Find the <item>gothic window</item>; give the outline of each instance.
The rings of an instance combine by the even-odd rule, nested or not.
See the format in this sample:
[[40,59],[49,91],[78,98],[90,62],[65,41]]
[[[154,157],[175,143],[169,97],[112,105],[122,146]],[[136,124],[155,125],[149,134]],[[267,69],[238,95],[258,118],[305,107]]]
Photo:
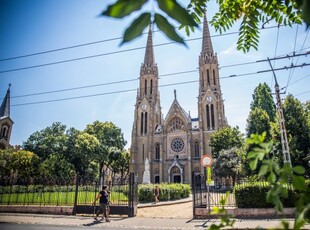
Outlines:
[[141,116],[140,131],[141,135],[144,134],[148,133],[147,132],[147,112],[141,112]]
[[201,76],[204,76],[200,73],[201,77],[200,75],[201,82],[202,90],[203,92],[205,87],[204,78]]
[[143,134],[143,130],[144,118],[144,114],[145,113],[141,112],[141,117],[140,130],[141,136]]
[[152,94],[152,92],[153,88],[152,90],[153,85],[153,81],[151,79],[150,86],[150,94]]
[[207,81],[208,85],[210,85],[210,81],[209,70],[207,70]]
[[180,130],[184,128],[184,125],[183,121],[179,118],[174,118],[170,123],[168,127],[169,127],[169,131],[171,131]]
[[155,145],[155,159],[158,160],[160,159],[160,145],[161,144],[157,143]]
[[194,145],[194,149],[195,157],[199,157],[200,156],[199,149],[199,142],[197,141],[195,141]]
[[213,75],[214,85],[216,85],[216,81],[215,70],[213,70]]
[[144,152],[145,148],[144,147],[144,143],[142,146],[142,162],[144,162]]
[[6,126],[2,126],[1,134],[1,138],[3,138],[7,139],[8,133],[8,127]]
[[211,108],[211,123],[212,129],[215,129],[215,125],[214,114],[214,106],[212,103]]
[[147,93],[147,79],[145,79],[145,84],[144,89],[146,95]]
[[171,143],[171,149],[175,152],[181,152],[184,148],[184,141],[180,138],[176,138],[172,140]]
[[209,105],[206,105],[206,115],[207,125],[207,129],[210,130],[210,116]]
[[147,124],[148,120],[147,116],[147,112],[145,112],[145,120],[144,133],[145,135],[147,132]]

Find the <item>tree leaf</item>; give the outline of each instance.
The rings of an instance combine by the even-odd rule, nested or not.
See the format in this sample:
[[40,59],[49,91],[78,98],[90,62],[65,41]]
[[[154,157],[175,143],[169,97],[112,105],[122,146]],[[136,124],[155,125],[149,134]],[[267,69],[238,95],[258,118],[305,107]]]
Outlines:
[[298,176],[292,175],[292,181],[294,188],[300,191],[304,191],[306,190],[305,183],[305,178],[302,176]]
[[116,18],[122,18],[130,14],[134,11],[140,10],[143,5],[148,1],[146,0],[118,0],[117,2],[111,5],[109,5],[107,9],[101,13],[101,15],[108,16]]
[[305,173],[305,168],[301,166],[295,166],[294,168],[293,166],[293,170],[292,168],[293,172],[295,172],[296,174],[300,174],[301,175]]
[[139,17],[135,19],[132,23],[126,30],[124,34],[123,40],[121,44],[121,45],[132,40],[137,37],[141,35],[143,31],[147,26],[150,22],[151,14],[149,13],[144,13],[139,16]]
[[267,174],[268,169],[268,165],[262,165],[260,168],[259,174],[257,175],[262,176],[263,176]]
[[166,18],[159,14],[155,14],[155,22],[160,30],[164,32],[170,39],[179,43],[186,45],[184,41],[176,32],[174,26],[171,25]]
[[188,11],[177,3],[176,0],[157,0],[159,8],[169,15],[172,18],[176,20],[180,23],[184,25],[186,25],[198,27],[197,23],[195,21],[192,16],[188,13]]

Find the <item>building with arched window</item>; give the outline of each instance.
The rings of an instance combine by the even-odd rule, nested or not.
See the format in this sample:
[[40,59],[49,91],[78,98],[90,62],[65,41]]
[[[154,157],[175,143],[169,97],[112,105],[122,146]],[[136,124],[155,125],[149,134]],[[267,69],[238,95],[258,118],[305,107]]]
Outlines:
[[10,117],[10,85],[1,105],[0,110],[0,149],[5,149],[9,147],[10,145],[10,139],[13,123],[12,119]]
[[161,111],[160,98],[158,87],[158,68],[154,57],[151,25],[149,29],[147,43],[144,60],[140,69],[139,87],[137,92],[132,133],[131,158],[130,163],[130,170],[136,173],[138,182],[142,183],[145,161],[149,160],[150,170],[150,183],[168,182],[183,183],[191,183],[191,178],[192,172],[199,174],[204,173],[204,169],[200,163],[201,154],[212,153],[209,144],[210,140],[210,136],[213,132],[227,124],[221,90],[219,76],[219,67],[217,56],[213,49],[206,17],[204,16],[202,47],[199,59],[199,80],[198,99],[197,103],[198,107],[198,117],[193,118],[182,108],[177,99],[176,91],[174,91],[174,99],[166,116],[164,117]]

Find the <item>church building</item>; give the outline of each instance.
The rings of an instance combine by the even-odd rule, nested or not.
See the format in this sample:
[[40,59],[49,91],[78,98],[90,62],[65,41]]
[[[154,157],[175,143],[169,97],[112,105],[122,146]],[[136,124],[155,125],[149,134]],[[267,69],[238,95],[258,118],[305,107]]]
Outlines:
[[10,85],[1,105],[0,110],[0,149],[5,149],[9,147],[10,147],[10,139],[13,123],[12,119],[10,117]]
[[191,176],[194,171],[197,174],[203,174],[205,170],[201,165],[200,160],[201,154],[211,153],[210,142],[210,135],[218,129],[228,124],[225,115],[219,76],[219,71],[217,55],[213,50],[207,19],[205,15],[203,25],[203,32],[202,47],[199,59],[199,83],[197,107],[198,109],[198,117],[192,118],[182,107],[177,99],[176,92],[174,90],[174,99],[166,116],[162,115],[160,100],[158,70],[154,55],[151,27],[149,27],[146,50],[144,60],[140,69],[139,85],[136,100],[132,133],[130,168],[131,171],[136,173],[138,183],[142,183],[146,163],[149,170],[149,179],[151,183],[191,183]]

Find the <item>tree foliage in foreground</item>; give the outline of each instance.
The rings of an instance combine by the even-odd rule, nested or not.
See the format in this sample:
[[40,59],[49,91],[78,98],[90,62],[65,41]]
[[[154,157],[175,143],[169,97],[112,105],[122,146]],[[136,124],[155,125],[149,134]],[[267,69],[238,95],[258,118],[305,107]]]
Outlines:
[[[280,25],[290,26],[294,23],[301,24],[303,20],[308,27],[310,24],[310,4],[308,0],[216,0],[219,7],[219,11],[214,16],[210,23],[215,29],[221,33],[231,29],[234,24],[240,22],[239,35],[237,43],[237,49],[247,53],[252,48],[258,49],[259,35],[259,29],[270,22],[274,22]],[[123,18],[133,13],[139,12],[138,16],[133,21],[124,32],[122,44],[130,41],[141,35],[150,22],[154,23],[168,38],[179,43],[185,44],[184,39],[177,33],[174,25],[177,24],[180,29],[185,29],[188,36],[197,27],[201,20],[210,0],[188,0],[180,3],[176,0],[116,0],[113,4],[109,5],[102,13],[101,15],[116,18]],[[144,8],[150,1],[158,7],[152,7],[151,11]]]
[[[295,211],[295,216],[294,229],[298,230],[302,228],[305,224],[305,223],[309,223],[309,216],[310,206],[310,191],[306,187],[304,174],[305,172],[305,168],[299,165],[291,166],[287,162],[281,167],[277,161],[275,161],[273,155],[271,154],[272,146],[273,145],[272,141],[265,142],[264,135],[252,135],[250,139],[247,140],[249,144],[254,145],[259,147],[254,147],[250,153],[249,151],[248,158],[250,161],[250,166],[252,170],[255,170],[257,166],[259,161],[263,162],[260,168],[258,176],[266,177],[272,188],[268,192],[266,197],[268,202],[273,203],[275,207],[279,212],[283,212],[283,205],[280,198],[281,196],[286,197],[288,196],[288,188],[287,184],[291,183],[293,187],[297,194],[294,200],[296,210]],[[284,229],[287,229],[288,224],[284,220],[282,223]]]

